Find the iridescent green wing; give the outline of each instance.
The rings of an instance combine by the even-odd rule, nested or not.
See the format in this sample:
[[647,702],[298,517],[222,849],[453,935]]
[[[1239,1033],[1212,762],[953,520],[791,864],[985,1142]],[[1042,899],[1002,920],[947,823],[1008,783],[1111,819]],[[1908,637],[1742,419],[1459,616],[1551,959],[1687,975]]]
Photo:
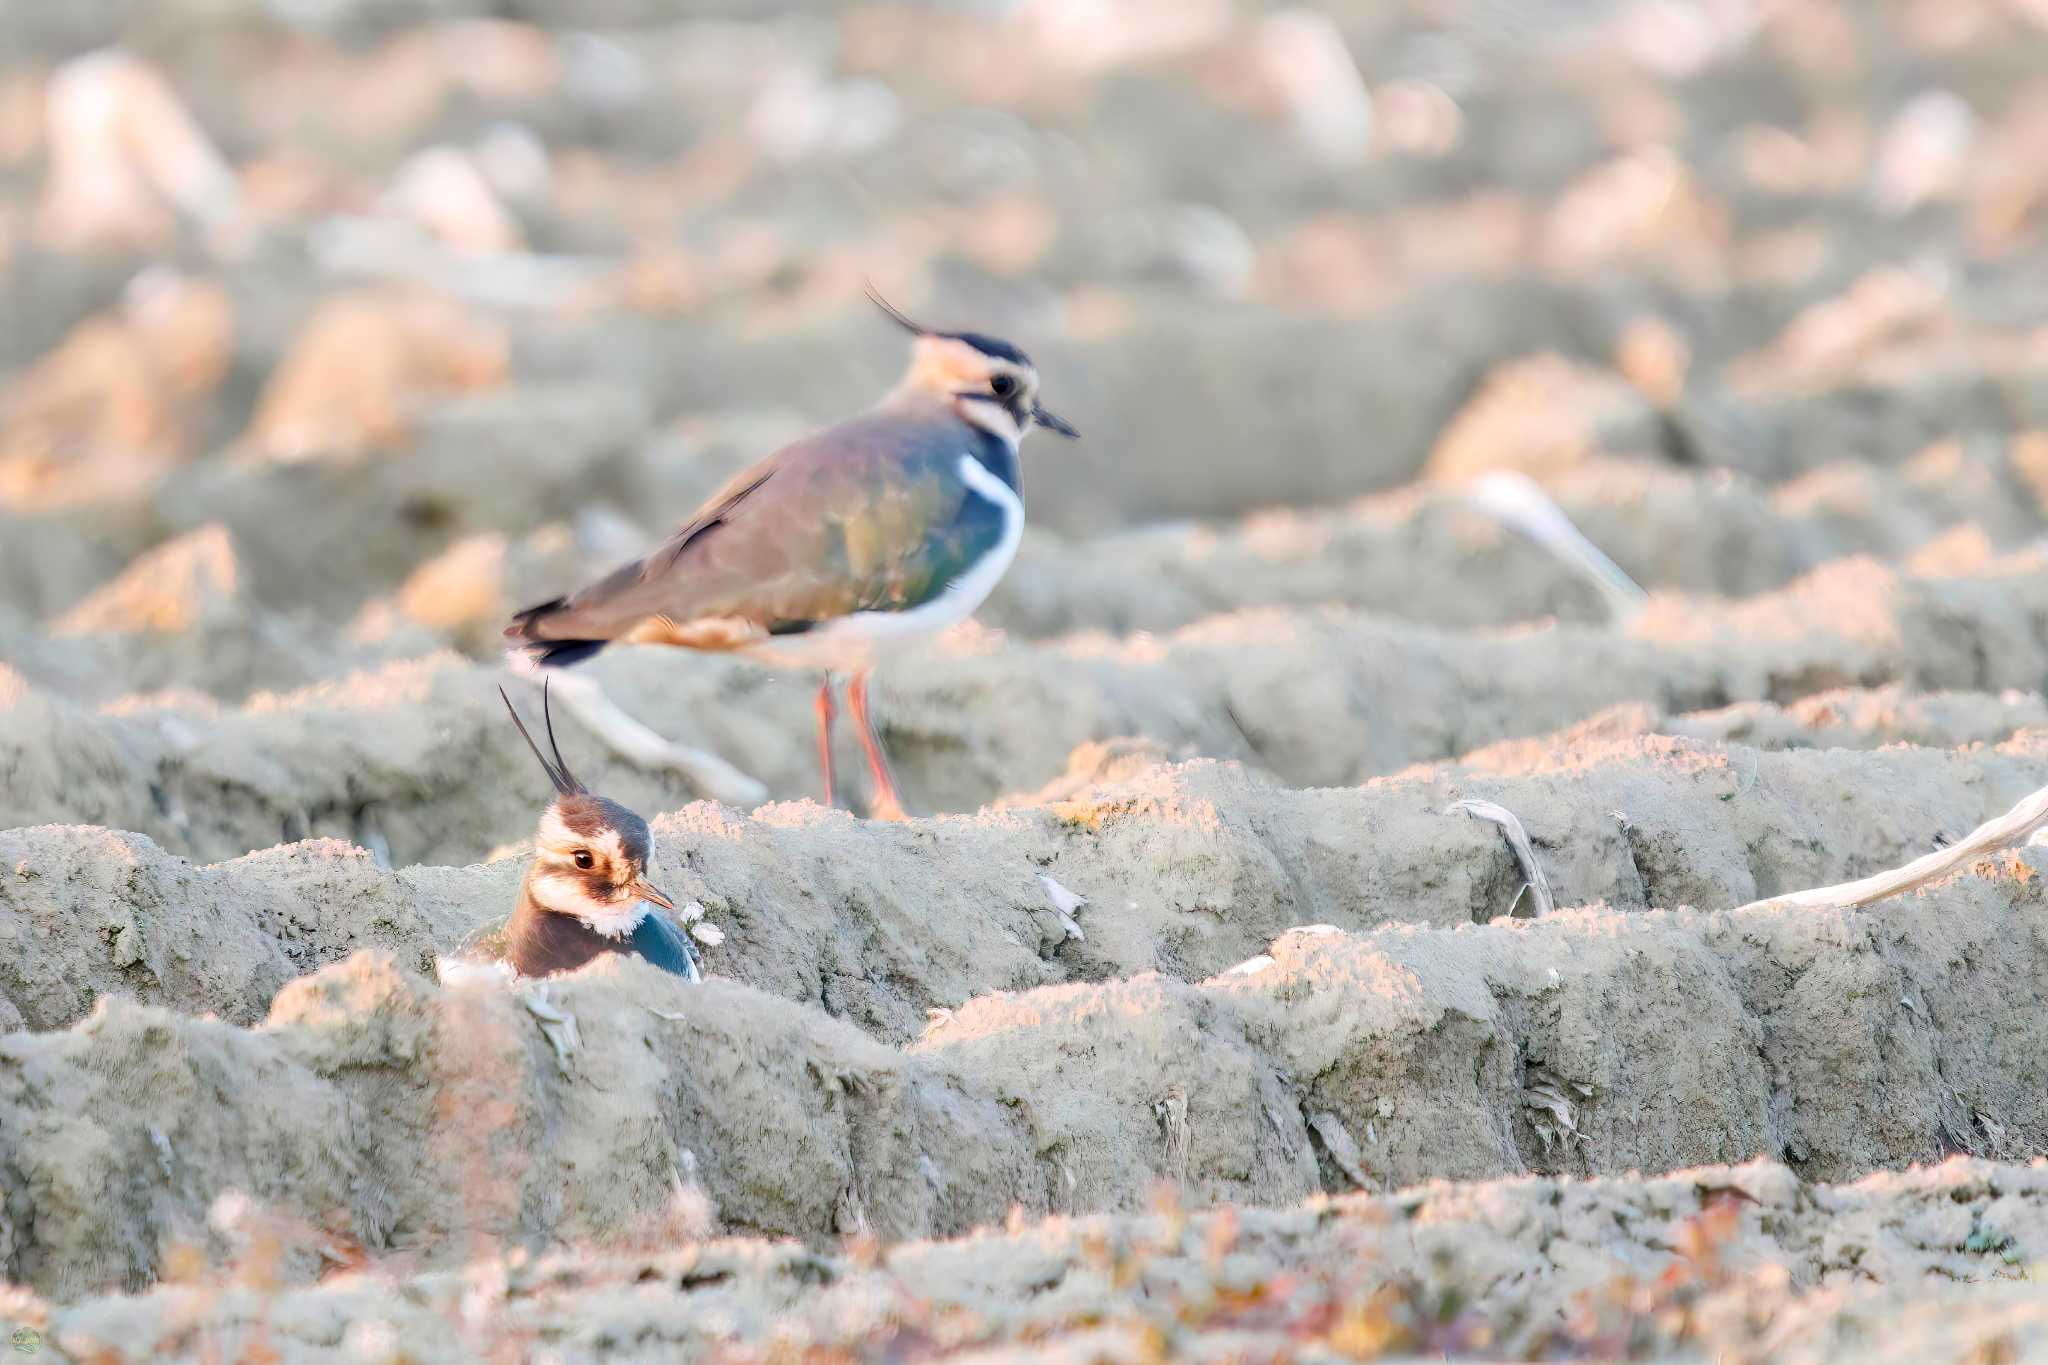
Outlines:
[[919,419],[880,413],[846,423],[784,449],[733,480],[653,553],[577,594],[548,621],[549,634],[561,638],[619,638],[654,617],[683,626],[702,620],[739,620],[769,631],[797,629],[858,611],[908,610],[932,599],[1002,539],[1002,509],[972,492],[959,474],[959,461],[973,447],[977,434],[948,414]]
[[904,430],[899,422],[880,433],[843,428],[830,458],[790,461],[728,515],[719,529],[699,537],[677,562],[691,579],[691,595],[707,612],[744,615],[770,628],[791,628],[861,611],[906,611],[928,602],[1000,542],[1004,529],[1001,507],[974,493],[960,475],[960,461],[968,456],[974,433],[949,419]]

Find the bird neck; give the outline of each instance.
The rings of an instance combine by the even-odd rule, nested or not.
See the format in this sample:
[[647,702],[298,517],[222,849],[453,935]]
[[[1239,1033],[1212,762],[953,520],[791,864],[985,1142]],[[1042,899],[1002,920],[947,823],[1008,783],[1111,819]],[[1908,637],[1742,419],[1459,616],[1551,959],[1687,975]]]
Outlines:
[[962,405],[949,396],[935,394],[907,380],[883,398],[874,410],[874,416],[888,418],[910,418],[941,425],[964,436],[968,453],[1014,491],[1022,495],[1019,454],[1020,438],[1014,430],[998,430],[962,415]]
[[1017,444],[995,433],[979,428],[971,428],[974,434],[970,439],[969,453],[986,469],[1021,497],[1021,468]]
[[623,940],[599,934],[577,916],[549,909],[536,900],[524,883],[506,932],[506,958],[522,976],[539,977],[575,969],[604,953],[619,950]]
[[909,376],[884,395],[875,406],[874,412],[899,417],[911,417],[927,420],[941,419],[954,416],[953,401],[949,394],[935,391],[917,380],[914,376]]
[[1007,446],[1015,454],[1027,429],[1025,419],[996,403],[973,400],[954,399],[952,404],[955,415],[959,420]]

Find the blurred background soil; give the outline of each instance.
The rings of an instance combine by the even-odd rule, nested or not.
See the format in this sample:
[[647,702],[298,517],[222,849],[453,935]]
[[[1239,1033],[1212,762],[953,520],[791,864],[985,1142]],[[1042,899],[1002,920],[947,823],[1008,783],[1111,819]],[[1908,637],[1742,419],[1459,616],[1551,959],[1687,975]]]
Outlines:
[[[908,1359],[975,1349],[1085,1359],[1451,1356],[2048,1360],[2048,1320],[2027,1268],[2048,1251],[2039,848],[1979,866],[1884,913],[1788,915],[1749,902],[1890,867],[1950,842],[2044,783],[2048,716],[2048,6],[2037,0],[828,0],[0,0],[0,1319],[71,1358],[428,1359],[701,1355]],[[877,712],[921,821],[887,829],[816,810],[809,681],[721,658],[619,648],[587,670],[634,717],[757,778],[771,803],[702,804],[690,774],[559,722],[577,772],[654,820],[662,882],[719,926],[696,994],[623,963],[563,983],[580,1041],[503,989],[435,984],[436,958],[477,948],[506,912],[543,791],[496,698],[504,617],[636,556],[742,465],[877,398],[905,359],[866,282],[919,319],[1015,340],[1085,439],[1026,444],[1027,540],[980,619],[877,679]],[[1499,829],[1444,810],[1470,797],[1515,811],[1561,911],[1547,917]]]

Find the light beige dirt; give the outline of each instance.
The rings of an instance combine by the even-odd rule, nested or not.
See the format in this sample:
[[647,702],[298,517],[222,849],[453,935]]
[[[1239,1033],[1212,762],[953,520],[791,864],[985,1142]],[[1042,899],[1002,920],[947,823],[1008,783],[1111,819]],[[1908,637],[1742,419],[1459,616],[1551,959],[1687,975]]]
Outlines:
[[[189,1244],[218,1259],[233,1255],[238,1227],[218,1195],[243,1190],[261,1215],[320,1230],[272,1272],[297,1281],[319,1264],[309,1246],[362,1247],[428,1269],[510,1237],[630,1246],[678,1217],[821,1243],[866,1230],[887,1239],[961,1233],[1011,1216],[1141,1208],[1162,1180],[1187,1204],[1284,1204],[1353,1186],[1338,1151],[1375,1187],[1432,1175],[1621,1171],[1770,1156],[1819,1179],[1963,1151],[2028,1152],[2045,1130],[2032,990],[2048,940],[2011,929],[2040,915],[2038,872],[2019,864],[1966,877],[1879,914],[1569,912],[1536,924],[1286,933],[1260,968],[1191,984],[1156,975],[979,997],[898,1051],[812,1009],[720,981],[694,991],[630,961],[588,971],[549,992],[576,1021],[581,1044],[561,1063],[517,995],[495,987],[436,988],[381,953],[362,954],[287,987],[254,1031],[112,999],[72,1032],[10,1036],[0,1068],[0,1175],[6,1181],[11,1274],[58,1299],[143,1283],[163,1269],[147,1248]],[[1945,1199],[1921,1216],[1891,1197],[1863,1247],[1852,1218],[1798,1236],[1826,1266],[1891,1255],[1885,1236],[1998,1273],[2046,1233],[2030,1206]],[[1765,1208],[1742,1214],[1783,1242],[1794,1234],[1769,1208],[1829,1203],[1782,1172],[1626,1187],[1688,1215],[1700,1184],[1766,1179]],[[1482,1295],[1503,1250],[1480,1240],[1436,1270]],[[1596,1283],[1632,1265],[1624,1242],[1575,1268]],[[1966,1189],[2033,1180],[2022,1172],[1957,1169]],[[1429,1196],[1477,1212],[1495,1197],[1475,1188]]]
[[[2041,1169],[1957,1158],[1923,1171],[1831,1185],[1807,1183],[1771,1162],[1696,1168],[1649,1180],[1517,1178],[1467,1185],[1438,1182],[1393,1196],[1345,1195],[1286,1210],[1062,1219],[950,1243],[912,1243],[829,1254],[737,1240],[639,1252],[491,1257],[478,1272],[346,1275],[309,1290],[161,1288],[144,1297],[94,1299],[55,1309],[31,1298],[13,1309],[74,1351],[96,1342],[163,1342],[178,1357],[181,1321],[206,1320],[217,1350],[265,1339],[295,1353],[399,1341],[414,1359],[449,1360],[543,1344],[571,1359],[673,1352],[689,1356],[953,1346],[1003,1359],[1023,1340],[1053,1360],[1224,1359],[1358,1344],[1373,1337],[1334,1337],[1344,1307],[1379,1306],[1351,1323],[1413,1348],[1434,1343],[1512,1357],[1545,1347],[1612,1353],[1667,1343],[1684,1320],[1697,1358],[1913,1362],[1933,1351],[2038,1351],[2048,1327],[2027,1272],[2048,1224],[2048,1192]],[[1663,1330],[1630,1330],[1629,1296],[1672,1308]],[[1703,1271],[1681,1251],[1706,1241],[1714,1259]]]
[[[2035,554],[1959,577],[1906,576],[1869,560],[1846,560],[1776,593],[1731,604],[1661,596],[1628,628],[1572,626],[1451,634],[1343,612],[1265,610],[1212,620],[1163,638],[1004,645],[970,635],[883,676],[880,721],[913,798],[947,810],[1038,787],[1060,773],[1079,744],[1141,734],[1179,751],[1246,760],[1294,785],[1342,785],[1510,738],[1542,735],[1628,701],[1676,712],[1743,701],[1791,702],[1839,686],[1902,683],[1914,689],[2034,689],[2048,670],[2048,577]],[[0,793],[0,825],[63,817],[137,829],[196,857],[223,857],[314,832],[367,840],[375,828],[400,862],[470,860],[527,832],[534,777],[494,695],[504,676],[440,655],[394,663],[227,709],[173,695],[89,711],[14,679],[0,693],[0,757],[25,778]],[[622,705],[684,742],[718,751],[786,797],[816,789],[808,686],[743,662],[642,648],[607,653],[589,668]],[[565,720],[563,739],[584,777],[627,803],[656,810],[688,796],[682,776],[623,769]]]
[[[390,1362],[1652,1359],[1729,1365],[2048,1361],[2047,845],[2009,847],[1859,911],[1756,903],[1931,857],[2048,782],[2048,335],[2041,332],[2048,41],[2037,4],[1025,4],[404,0],[0,1],[0,1339],[33,1361]],[[506,617],[634,559],[731,476],[789,440],[872,405],[901,372],[903,338],[860,297],[865,281],[916,316],[1020,343],[1083,440],[1025,443],[1023,547],[978,620],[880,671],[875,708],[918,819],[885,825],[819,806],[810,678],[724,658],[620,647],[579,670],[635,719],[762,779],[758,809],[710,804],[651,747],[617,754],[556,695],[560,741],[576,773],[650,819],[654,876],[702,938],[701,986],[620,958],[538,986],[492,964],[548,787],[495,694],[535,715],[538,687],[502,666]],[[1518,470],[1619,570],[1604,586],[1480,508],[1474,481]],[[865,764],[842,726],[839,795],[860,804]]]
[[[1522,816],[1560,905],[1724,909],[1787,890],[1842,881],[1909,860],[2004,810],[2038,783],[2048,732],[2030,731],[1970,754],[1898,747],[1875,753],[1731,750],[1673,738],[1571,739],[1476,755],[1469,764],[1421,769],[1354,789],[1289,790],[1226,763],[1141,768],[1104,783],[1074,782],[1051,803],[887,827],[803,803],[768,807],[751,818],[705,803],[656,819],[655,875],[674,898],[701,902],[731,938],[711,955],[714,967],[791,999],[819,1004],[895,1042],[915,1036],[929,1007],[953,1006],[985,991],[1159,970],[1196,980],[1250,957],[1290,925],[1473,924],[1529,910],[1519,869],[1495,829],[1447,810],[1460,797],[1497,801]],[[450,951],[508,913],[520,863],[378,872],[367,853],[336,842],[305,844],[196,869],[139,837],[53,826],[0,836],[0,924],[12,928],[0,978],[19,1013],[39,1027],[67,1026],[109,988],[175,1002],[202,988],[187,963],[216,941],[253,957],[204,987],[205,1006],[236,1020],[259,1016],[285,970],[307,970],[361,947]],[[1036,879],[1042,871],[1091,901],[1072,940]]]

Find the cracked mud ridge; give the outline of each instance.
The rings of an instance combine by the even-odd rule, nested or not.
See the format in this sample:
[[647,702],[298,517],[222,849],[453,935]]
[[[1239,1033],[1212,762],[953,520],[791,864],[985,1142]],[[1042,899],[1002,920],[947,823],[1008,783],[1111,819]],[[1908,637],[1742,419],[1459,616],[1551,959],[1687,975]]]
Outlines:
[[[2048,1361],[2048,328],[2048,12],[2026,0],[1943,3],[953,3],[389,0],[0,3],[0,1336],[30,1361],[1301,1360]],[[842,808],[820,804],[811,678],[720,655],[620,645],[553,685],[557,737],[580,778],[649,820],[650,873],[704,960],[700,984],[618,955],[536,984],[497,964],[548,790],[496,693],[537,717],[540,687],[501,656],[506,617],[635,558],[754,459],[871,403],[900,373],[903,342],[861,297],[867,281],[915,315],[1018,340],[1082,441],[1028,440],[1022,548],[977,617],[877,672],[874,711],[915,819],[875,822],[852,735],[837,754]]]

